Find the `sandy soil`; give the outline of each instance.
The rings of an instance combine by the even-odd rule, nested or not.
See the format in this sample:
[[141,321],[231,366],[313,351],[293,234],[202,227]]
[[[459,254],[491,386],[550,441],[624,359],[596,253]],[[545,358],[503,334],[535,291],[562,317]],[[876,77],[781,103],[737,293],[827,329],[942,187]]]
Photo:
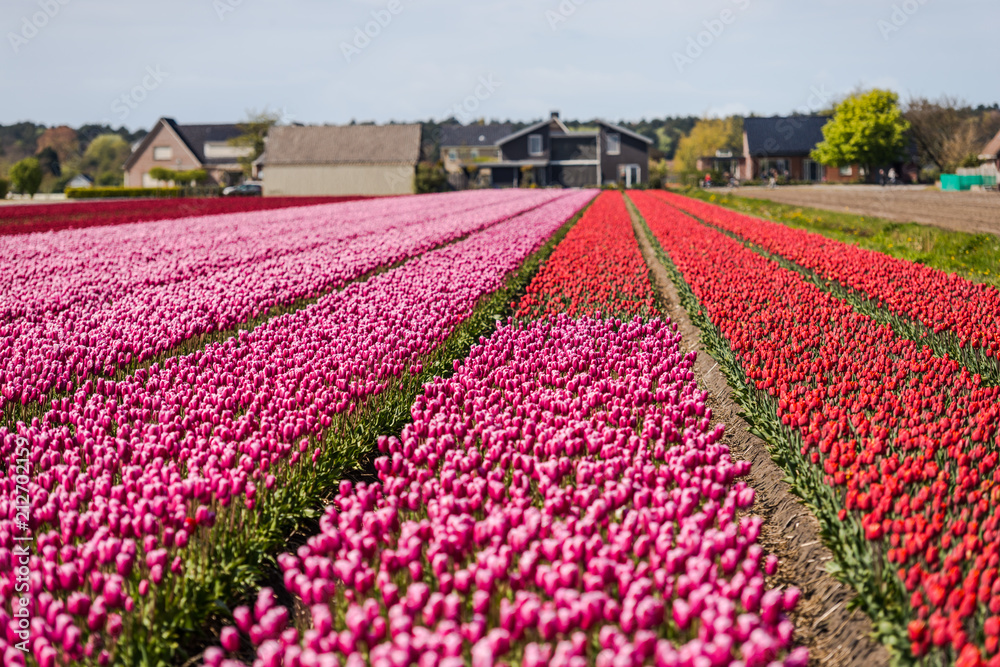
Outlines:
[[945,192],[921,186],[817,185],[813,186],[789,186],[770,189],[759,187],[743,187],[733,191],[735,195],[769,200],[792,205],[805,206],[879,217],[902,222],[916,222],[964,232],[1000,234],[1000,192]]
[[799,606],[791,616],[796,628],[796,642],[809,648],[812,665],[830,665],[836,667],[878,667],[889,664],[889,654],[883,646],[871,639],[872,627],[870,619],[860,610],[848,611],[847,607],[855,593],[828,574],[825,564],[834,557],[821,541],[819,523],[804,505],[793,495],[784,481],[785,473],[772,461],[765,442],[750,433],[721,370],[701,345],[699,329],[693,325],[680,302],[677,291],[666,270],[660,263],[633,210],[633,221],[643,254],[669,315],[683,336],[682,350],[698,349],[699,353],[694,370],[698,386],[710,394],[708,405],[712,409],[713,419],[727,425],[723,441],[730,447],[734,457],[751,461],[753,467],[747,482],[756,490],[756,500],[751,512],[765,518],[759,542],[767,552],[777,554],[780,560],[778,572],[767,582],[772,586],[796,586],[803,592]]

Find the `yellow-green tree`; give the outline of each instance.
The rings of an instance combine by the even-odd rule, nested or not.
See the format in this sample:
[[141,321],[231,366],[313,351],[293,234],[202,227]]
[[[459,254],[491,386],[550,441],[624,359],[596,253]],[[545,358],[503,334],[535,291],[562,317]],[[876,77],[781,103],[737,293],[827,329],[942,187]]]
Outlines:
[[822,129],[824,141],[817,145],[811,155],[814,160],[826,165],[841,167],[856,164],[864,165],[867,175],[872,175],[872,166],[888,164],[895,161],[902,155],[910,125],[899,106],[897,94],[889,90],[873,89],[867,92],[852,95],[836,106],[833,117]]
[[736,154],[742,151],[742,117],[733,116],[728,118],[714,119],[705,118],[698,121],[687,136],[683,137],[678,144],[674,165],[675,171],[683,177],[689,177],[697,172],[696,164],[699,157],[712,156],[719,150],[731,150]]
[[82,171],[91,175],[97,185],[121,185],[123,178],[123,164],[130,154],[131,150],[129,144],[124,138],[117,134],[106,133],[98,136],[91,141],[83,156],[81,164]]

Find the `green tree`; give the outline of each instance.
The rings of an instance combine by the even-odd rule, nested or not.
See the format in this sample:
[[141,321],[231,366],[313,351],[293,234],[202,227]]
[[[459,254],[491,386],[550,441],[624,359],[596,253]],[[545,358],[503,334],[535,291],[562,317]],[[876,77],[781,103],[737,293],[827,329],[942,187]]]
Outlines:
[[0,200],[5,199],[7,195],[8,191],[8,187],[9,185],[7,179],[0,178]]
[[867,92],[852,95],[836,106],[832,119],[822,128],[824,139],[812,152],[812,158],[825,165],[840,167],[856,164],[864,165],[867,176],[871,178],[873,166],[891,163],[902,155],[910,125],[899,106],[897,94],[889,90],[874,89]]
[[264,152],[266,136],[271,128],[278,123],[281,117],[281,113],[269,111],[266,107],[260,112],[253,109],[247,110],[247,119],[238,124],[242,134],[228,141],[231,145],[250,149],[247,155],[239,158],[238,161],[243,169],[245,176],[249,178],[252,174],[252,163]]
[[693,127],[688,135],[680,139],[676,149],[674,165],[675,170],[684,180],[689,179],[697,173],[697,161],[699,157],[714,156],[718,150],[730,150],[737,154],[742,151],[742,143],[743,125],[741,117],[733,116],[727,118],[717,119],[701,119]]
[[123,165],[131,151],[129,143],[119,134],[106,133],[95,137],[88,145],[81,162],[81,170],[89,175],[97,182],[102,182],[108,180],[113,176],[115,182],[122,181]]
[[420,162],[417,166],[415,180],[415,192],[419,194],[437,192],[442,192],[447,190],[447,176],[441,163]]
[[23,194],[27,193],[33,198],[34,194],[37,193],[42,181],[43,173],[38,160],[33,157],[23,159],[12,166],[9,172],[10,178],[15,188],[18,192]]

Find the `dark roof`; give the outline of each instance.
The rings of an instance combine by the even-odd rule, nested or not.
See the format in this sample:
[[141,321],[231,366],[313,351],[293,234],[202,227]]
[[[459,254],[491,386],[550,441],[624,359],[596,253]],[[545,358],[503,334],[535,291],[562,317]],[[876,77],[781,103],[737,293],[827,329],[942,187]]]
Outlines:
[[204,143],[209,142],[225,142],[244,133],[237,124],[213,124],[179,125],[171,119],[163,119],[171,124],[174,130],[180,135],[182,139],[203,164],[216,164],[233,163],[235,158],[206,158],[204,154]]
[[502,144],[535,131],[553,123],[557,126],[559,132],[568,133],[568,129],[558,116],[553,117],[537,122],[522,129],[506,136],[496,143]]
[[743,119],[743,127],[747,142],[748,151],[751,156],[807,156],[823,139],[822,128],[830,118],[823,116],[793,116],[791,117],[748,117]]
[[222,142],[243,134],[237,124],[218,124],[178,125],[174,119],[163,116],[152,130],[145,135],[141,141],[134,145],[132,152],[125,162],[123,168],[128,170],[133,162],[147,149],[155,134],[156,126],[162,124],[168,126],[202,164],[212,165],[221,164],[231,164],[236,161],[232,158],[218,158],[206,159],[204,155],[204,142]]
[[509,123],[492,123],[494,124],[472,125],[449,124],[441,126],[441,146],[494,146],[501,139],[513,132],[513,125]]
[[626,128],[614,124],[604,120],[598,119],[597,123],[617,132],[622,133],[649,144],[654,144],[653,140]]
[[421,126],[417,124],[397,124],[391,125],[313,126],[279,126],[271,129],[267,139],[265,165],[318,164],[415,164],[419,161],[421,138]]

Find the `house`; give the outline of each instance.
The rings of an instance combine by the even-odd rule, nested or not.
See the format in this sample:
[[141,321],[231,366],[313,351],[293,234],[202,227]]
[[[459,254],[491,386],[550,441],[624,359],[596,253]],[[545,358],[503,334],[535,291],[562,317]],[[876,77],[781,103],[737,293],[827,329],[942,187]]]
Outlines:
[[980,161],[985,164],[981,166],[988,166],[991,162],[995,170],[1000,171],[1000,131],[992,140],[990,140],[984,148],[982,153],[978,156]]
[[178,171],[204,169],[212,182],[221,185],[229,185],[240,182],[243,177],[243,169],[237,160],[250,154],[253,148],[231,145],[230,140],[244,133],[237,124],[214,124],[178,125],[173,118],[160,118],[148,134],[140,141],[124,164],[124,186],[129,187],[156,187],[163,184],[149,176],[150,169],[157,167]]
[[501,138],[496,142],[499,152],[499,159],[480,163],[480,169],[489,169],[491,185],[495,187],[517,187],[532,184],[542,187],[549,186],[582,187],[621,183],[630,187],[646,181],[648,176],[649,147],[654,141],[634,132],[602,120],[595,121],[591,130],[570,130],[560,121],[559,113],[554,111],[549,118]]
[[765,179],[773,168],[780,175],[788,174],[789,179],[797,181],[826,182],[849,182],[858,180],[863,177],[861,168],[857,164],[841,168],[825,166],[811,159],[810,153],[823,139],[822,128],[830,119],[825,116],[791,116],[787,117],[748,117],[743,119],[743,153],[739,179]]
[[440,153],[444,168],[453,187],[460,189],[467,187],[473,171],[475,180],[482,185],[489,185],[491,169],[478,167],[482,163],[499,161],[500,155],[498,141],[512,133],[515,126],[509,123],[471,124],[470,125],[450,124],[440,126]]
[[66,183],[66,188],[93,188],[93,180],[85,174],[78,174]]
[[413,192],[416,167],[421,154],[421,127],[418,123],[389,125],[312,126],[295,125],[274,127],[269,132],[264,153],[258,161],[265,195],[381,195],[408,194]]

